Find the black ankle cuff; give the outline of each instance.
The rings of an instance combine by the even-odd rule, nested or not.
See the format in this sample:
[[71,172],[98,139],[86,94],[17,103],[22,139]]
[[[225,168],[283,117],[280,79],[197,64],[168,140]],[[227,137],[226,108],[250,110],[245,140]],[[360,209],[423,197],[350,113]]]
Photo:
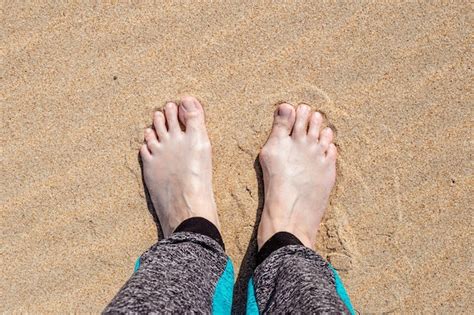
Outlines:
[[268,240],[264,244],[257,254],[257,266],[261,264],[264,260],[274,252],[282,247],[290,245],[304,245],[297,237],[292,234],[288,232],[277,232]]
[[201,217],[193,217],[183,221],[174,231],[173,233],[180,232],[191,232],[201,234],[209,237],[215,240],[225,251],[225,247],[220,233],[216,226],[213,223],[206,219]]

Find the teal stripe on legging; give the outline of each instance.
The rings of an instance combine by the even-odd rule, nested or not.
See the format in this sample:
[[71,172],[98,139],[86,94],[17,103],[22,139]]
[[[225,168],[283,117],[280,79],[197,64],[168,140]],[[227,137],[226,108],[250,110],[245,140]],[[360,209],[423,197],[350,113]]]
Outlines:
[[353,315],[355,314],[355,312],[351,303],[350,299],[344,286],[342,281],[337,272],[331,264],[328,265],[333,272],[335,280],[336,290],[337,293],[341,299],[345,304],[350,313]]
[[251,315],[255,314],[259,314],[258,306],[256,300],[255,291],[253,282],[253,278],[250,278],[249,282],[248,283],[247,294],[246,313],[247,314],[251,314]]
[[212,309],[212,314],[231,314],[233,296],[234,276],[234,271],[232,263],[230,258],[228,258],[224,271],[218,281],[216,287],[213,298]]
[[140,260],[141,256],[140,258],[139,256],[135,263],[134,268],[134,272],[136,272],[139,268],[141,263]]

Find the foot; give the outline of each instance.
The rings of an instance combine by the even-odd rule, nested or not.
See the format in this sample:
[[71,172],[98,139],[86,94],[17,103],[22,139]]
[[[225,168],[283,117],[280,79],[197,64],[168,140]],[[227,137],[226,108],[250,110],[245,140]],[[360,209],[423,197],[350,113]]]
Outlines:
[[[154,129],[149,128],[145,130],[145,144],[141,147],[140,152],[143,163],[144,180],[148,189],[165,237],[169,236],[180,223],[191,217],[203,217],[210,221],[220,229],[212,187],[212,163],[211,148],[205,125],[203,108],[197,99],[190,97],[184,97],[179,106],[172,102],[167,103],[164,108],[164,113],[160,111],[155,112],[153,116],[153,123]],[[184,126],[184,132],[180,126],[179,120]]]
[[284,231],[292,233],[306,246],[314,249],[315,240],[318,229],[328,203],[329,196],[336,179],[336,163],[337,149],[333,142],[333,132],[329,127],[320,131],[323,118],[319,112],[312,112],[308,105],[299,105],[296,111],[292,105],[282,104],[276,109],[272,130],[268,140],[261,150],[259,157],[263,172],[264,182],[265,201],[257,238],[258,247],[261,248],[266,241],[277,232]]

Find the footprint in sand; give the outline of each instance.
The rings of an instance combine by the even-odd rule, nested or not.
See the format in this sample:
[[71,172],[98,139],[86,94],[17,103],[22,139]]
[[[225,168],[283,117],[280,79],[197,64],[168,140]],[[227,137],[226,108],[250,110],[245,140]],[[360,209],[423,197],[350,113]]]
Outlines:
[[140,147],[143,143],[143,133],[145,129],[146,125],[141,123],[140,125],[134,126],[130,132],[131,136],[132,135],[129,141],[129,149],[124,154],[124,167],[131,173],[135,180],[137,184],[137,190],[140,197],[145,198],[145,196],[142,178],[140,162],[138,152]]

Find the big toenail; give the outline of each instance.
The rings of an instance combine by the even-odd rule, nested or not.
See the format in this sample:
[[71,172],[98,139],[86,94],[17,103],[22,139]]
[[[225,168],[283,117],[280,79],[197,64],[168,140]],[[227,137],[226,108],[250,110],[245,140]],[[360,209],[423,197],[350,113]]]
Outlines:
[[281,116],[287,117],[291,115],[291,111],[292,111],[290,107],[286,106],[281,106],[278,111],[278,115]]
[[182,105],[185,110],[188,111],[193,111],[197,109],[197,107],[194,101],[192,100],[186,99],[182,101]]

